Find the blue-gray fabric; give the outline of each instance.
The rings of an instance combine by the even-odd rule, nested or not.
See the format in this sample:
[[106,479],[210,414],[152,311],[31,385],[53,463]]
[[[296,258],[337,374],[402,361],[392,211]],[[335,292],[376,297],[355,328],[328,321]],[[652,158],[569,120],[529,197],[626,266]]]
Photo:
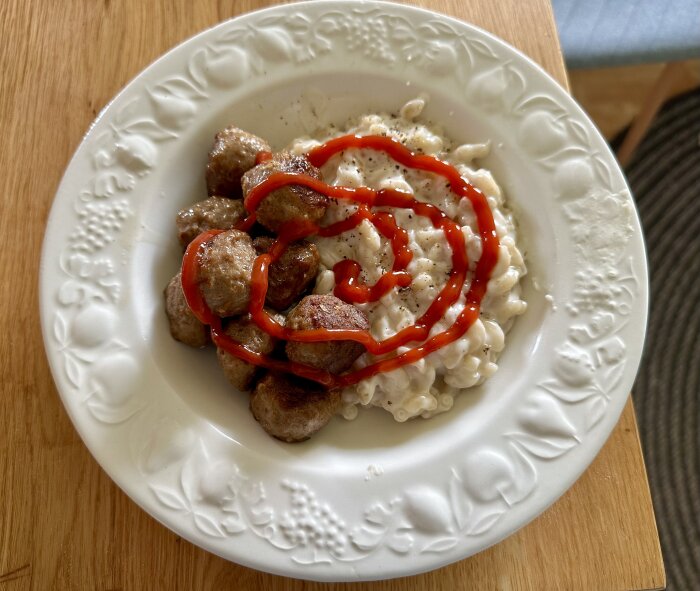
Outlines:
[[581,68],[622,65],[646,62],[670,61],[700,57],[700,0],[552,0],[553,7],[565,59],[569,68]]

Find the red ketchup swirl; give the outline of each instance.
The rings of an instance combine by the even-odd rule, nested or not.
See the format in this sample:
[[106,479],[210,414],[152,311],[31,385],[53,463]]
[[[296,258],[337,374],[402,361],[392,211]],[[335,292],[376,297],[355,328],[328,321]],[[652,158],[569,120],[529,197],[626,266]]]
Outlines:
[[[401,354],[386,357],[363,368],[338,375],[297,363],[275,359],[249,350],[223,333],[221,322],[209,309],[198,287],[198,267],[203,246],[221,230],[203,232],[187,248],[182,265],[182,287],[189,307],[199,320],[210,326],[214,343],[236,357],[258,366],[294,374],[320,383],[329,388],[345,387],[382,372],[387,372],[415,362],[460,338],[477,319],[491,272],[497,261],[499,243],[492,214],[484,195],[461,177],[454,167],[432,156],[412,153],[396,139],[387,137],[347,135],[330,141],[310,151],[306,158],[318,168],[336,154],[351,148],[382,151],[402,166],[436,174],[446,179],[452,192],[460,199],[468,198],[475,213],[482,245],[482,254],[474,269],[464,308],[452,325],[444,331],[429,337],[432,328],[459,298],[465,284],[469,264],[462,228],[436,206],[416,200],[410,194],[392,189],[335,187],[305,175],[276,173],[250,191],[245,200],[245,206],[250,215],[236,227],[247,231],[254,224],[257,205],[271,192],[287,185],[302,185],[334,199],[349,201],[358,204],[356,211],[344,220],[324,227],[308,222],[295,221],[284,226],[268,252],[257,257],[253,266],[249,312],[257,326],[278,339],[306,342],[321,342],[335,340],[354,340],[365,346],[368,352],[376,356],[385,356],[412,342],[421,344]],[[412,258],[407,231],[398,225],[393,215],[385,211],[373,211],[373,206],[410,209],[416,214],[428,218],[434,227],[443,231],[451,250],[452,266],[447,282],[422,316],[412,325],[379,342],[366,330],[292,330],[281,325],[263,308],[268,287],[268,266],[280,258],[291,242],[312,236],[333,237],[353,229],[366,219],[390,242],[394,257],[392,268],[373,285],[367,285],[360,278],[360,264],[353,260],[343,260],[333,267],[336,284],[334,295],[349,303],[375,302],[395,287],[406,288],[413,280],[406,269]],[[269,159],[269,153],[260,153],[257,162]]]

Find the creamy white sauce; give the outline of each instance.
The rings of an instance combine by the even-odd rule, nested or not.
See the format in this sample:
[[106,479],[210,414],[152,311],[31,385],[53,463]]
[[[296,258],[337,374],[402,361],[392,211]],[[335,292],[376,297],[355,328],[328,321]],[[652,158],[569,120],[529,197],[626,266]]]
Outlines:
[[[480,316],[463,337],[418,362],[365,380],[343,391],[343,415],[350,420],[357,415],[358,406],[379,406],[387,410],[400,422],[419,415],[426,418],[451,409],[455,396],[464,390],[479,384],[496,372],[498,358],[505,345],[505,336],[515,317],[525,311],[527,305],[521,298],[520,279],[527,272],[523,257],[518,247],[515,222],[505,203],[501,190],[489,171],[477,166],[474,161],[489,154],[490,144],[465,144],[454,147],[438,128],[417,122],[425,105],[424,99],[417,98],[404,105],[398,117],[385,114],[369,114],[349,123],[345,129],[330,128],[321,131],[312,138],[299,138],[292,143],[290,150],[300,154],[332,138],[347,134],[394,136],[412,151],[434,155],[456,167],[462,176],[485,194],[493,214],[500,244],[498,261],[492,272]],[[414,280],[406,290],[394,289],[375,303],[358,305],[368,316],[373,337],[384,339],[409,326],[425,311],[444,285],[451,269],[450,249],[442,231],[435,229],[430,222],[409,210],[386,208],[409,234],[413,259],[407,268]],[[403,168],[384,154],[369,150],[351,149],[331,158],[322,169],[324,179],[328,184],[354,187],[393,188],[411,193],[418,199],[438,206],[462,227],[472,271],[481,254],[481,242],[473,210],[467,198],[459,200],[449,190],[444,179],[433,174]],[[390,245],[369,222],[365,221],[355,229],[336,237],[315,239],[321,258],[321,267],[314,293],[332,293],[335,284],[332,267],[345,257],[357,260],[363,268],[362,279],[371,284],[392,267],[393,257]],[[433,328],[431,336],[447,329],[455,320],[464,307],[464,296],[471,284],[468,276],[460,299]],[[322,224],[326,225],[344,219],[355,210],[355,206],[345,201],[330,205]],[[366,353],[356,361],[355,368],[366,366],[378,359]],[[420,344],[411,343],[388,356],[399,354]]]

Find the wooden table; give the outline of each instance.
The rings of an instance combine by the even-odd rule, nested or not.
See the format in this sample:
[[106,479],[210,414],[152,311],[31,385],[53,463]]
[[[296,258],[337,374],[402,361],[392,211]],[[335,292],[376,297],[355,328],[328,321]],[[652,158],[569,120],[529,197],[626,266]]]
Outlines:
[[[77,436],[58,398],[45,358],[38,322],[37,281],[40,247],[48,211],[61,175],[92,119],[118,90],[162,52],[199,31],[236,14],[271,2],[264,0],[157,0],[65,0],[58,2],[3,0],[0,10],[0,127],[3,133],[0,148],[0,274],[1,301],[0,380],[2,399],[0,422],[0,589],[189,589],[212,588],[287,590],[341,589],[347,586],[314,584],[259,573],[222,560],[180,539],[137,507],[104,474]],[[536,521],[502,543],[474,557],[432,573],[394,581],[348,585],[353,589],[394,590],[521,589],[616,590],[663,588],[665,577],[632,405],[628,404],[618,427],[592,466],[568,493]],[[563,84],[567,84],[549,0],[483,0],[422,0],[418,3],[463,18],[496,33],[531,56]]]

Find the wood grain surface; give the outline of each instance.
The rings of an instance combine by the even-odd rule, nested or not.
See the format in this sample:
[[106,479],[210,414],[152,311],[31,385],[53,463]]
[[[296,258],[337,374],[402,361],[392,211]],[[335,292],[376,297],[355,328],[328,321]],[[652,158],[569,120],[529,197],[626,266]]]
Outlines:
[[[45,358],[39,326],[37,289],[40,249],[47,215],[63,170],[95,115],[122,86],[164,51],[197,32],[233,15],[267,4],[267,0],[63,0],[59,2],[4,0],[0,4],[0,241],[0,335],[0,585],[0,590],[51,589],[139,590],[158,589],[374,590],[378,591],[479,589],[524,590],[618,590],[662,588],[665,578],[632,406],[628,404],[620,423],[594,464],[571,490],[539,518],[512,537],[474,557],[432,573],[399,580],[349,585],[311,583],[267,575],[224,561],[180,539],[133,504],[101,470],[78,437],[60,403]],[[548,0],[422,0],[418,3],[466,19],[506,39],[544,66],[563,85],[567,81]]]

